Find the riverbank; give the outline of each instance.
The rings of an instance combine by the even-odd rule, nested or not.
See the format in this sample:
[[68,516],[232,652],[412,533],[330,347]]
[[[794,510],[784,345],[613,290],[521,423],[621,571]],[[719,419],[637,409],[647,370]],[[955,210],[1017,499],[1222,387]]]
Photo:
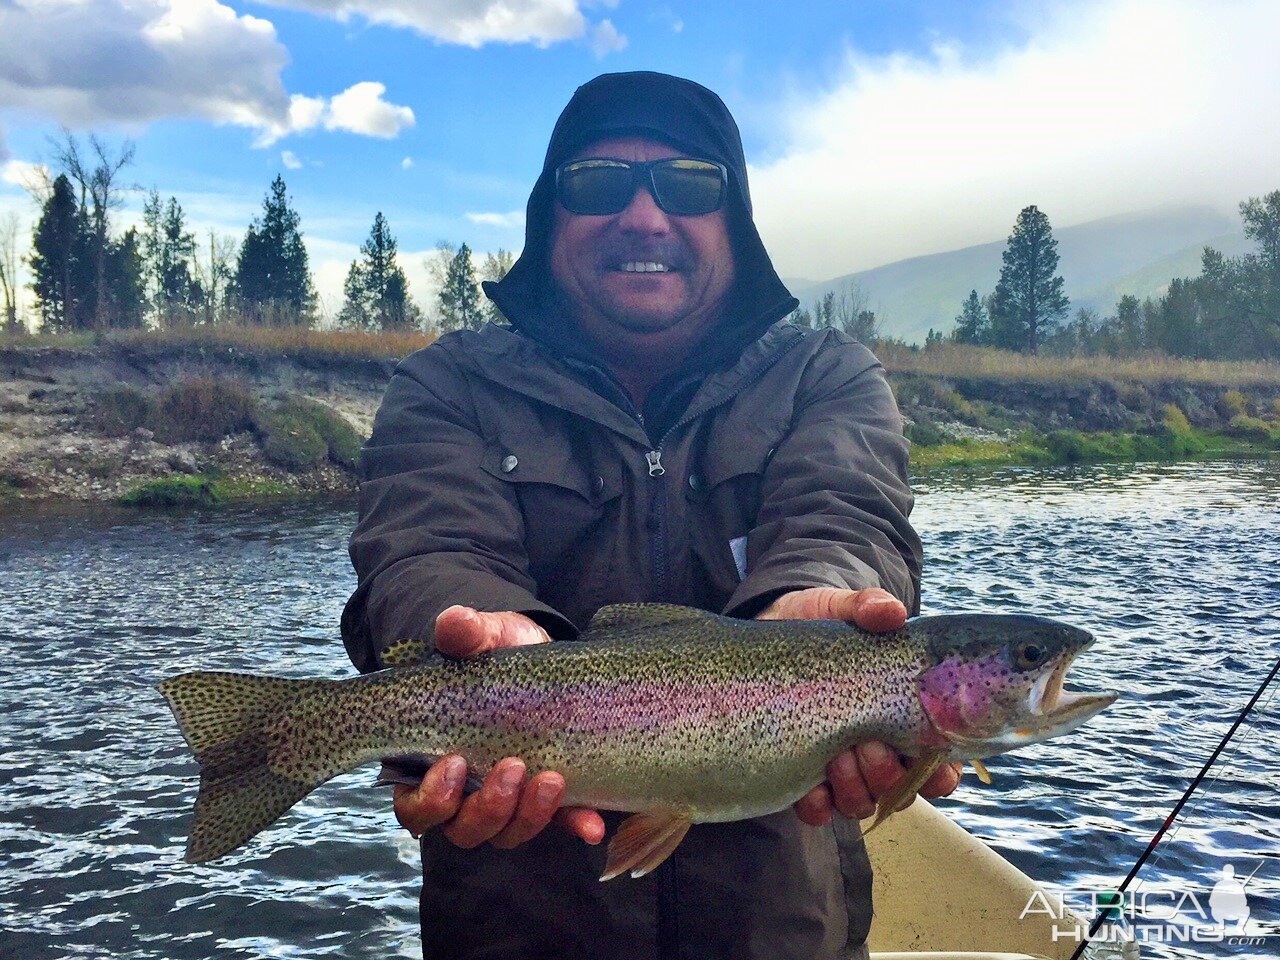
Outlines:
[[[430,342],[419,334],[389,335],[233,328],[119,335],[0,340],[0,502],[52,498],[134,504],[203,504],[355,491],[354,466],[389,376],[398,358]],[[915,353],[889,346],[881,351],[904,416],[916,471],[980,464],[1035,464],[1269,453],[1280,448],[1280,369],[1276,365],[1032,358],[969,347]]]

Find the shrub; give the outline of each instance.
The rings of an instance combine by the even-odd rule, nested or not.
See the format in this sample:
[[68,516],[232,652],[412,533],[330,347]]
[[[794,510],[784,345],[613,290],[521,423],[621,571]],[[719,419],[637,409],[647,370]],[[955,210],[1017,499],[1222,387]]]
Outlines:
[[1186,416],[1180,408],[1174,404],[1165,404],[1162,413],[1163,438],[1171,456],[1184,456],[1203,452],[1206,446],[1204,440],[1191,426]]
[[123,436],[140,426],[150,427],[155,424],[157,407],[155,399],[132,387],[122,384],[113,386],[101,394],[91,406],[91,419],[95,428],[108,436]]
[[1259,418],[1241,414],[1232,417],[1228,426],[1227,431],[1230,435],[1244,439],[1261,442],[1268,442],[1273,439],[1272,429],[1267,423]]
[[166,389],[159,398],[155,432],[158,439],[168,443],[189,441],[212,442],[232,434],[252,429],[254,422],[255,404],[253,396],[242,383],[224,378],[208,377],[190,377],[179,381]]
[[1238,390],[1232,389],[1223,393],[1218,400],[1216,406],[1218,412],[1224,420],[1231,421],[1238,417],[1248,416],[1248,403],[1246,397]]
[[906,437],[914,444],[920,446],[937,446],[948,442],[951,438],[934,424],[919,422],[914,422],[907,425],[904,430]]
[[358,460],[361,441],[355,430],[342,416],[323,404],[289,393],[259,422],[264,451],[269,459],[290,470],[296,471],[314,468],[328,459],[349,469],[354,467]]

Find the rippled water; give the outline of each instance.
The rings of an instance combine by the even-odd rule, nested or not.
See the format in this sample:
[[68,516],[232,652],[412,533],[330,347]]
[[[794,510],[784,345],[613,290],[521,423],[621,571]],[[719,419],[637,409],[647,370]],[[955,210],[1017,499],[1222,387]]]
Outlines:
[[[154,683],[161,677],[199,667],[338,677],[351,671],[335,631],[341,605],[353,583],[343,544],[354,517],[348,504],[314,503],[265,512],[229,511],[200,515],[148,515],[104,509],[38,511],[0,518],[0,704],[0,956],[129,958],[418,956],[416,844],[394,826],[384,792],[370,789],[371,770],[340,778],[307,799],[283,829],[269,830],[246,851],[213,865],[189,866],[180,860],[194,789],[194,768]],[[926,611],[1027,610],[1058,616],[1094,630],[1101,642],[1072,670],[1078,687],[1122,689],[1126,697],[1075,737],[992,760],[994,787],[968,782],[943,806],[1035,878],[1057,884],[1113,883],[1123,876],[1280,651],[1280,463],[1275,460],[999,471],[976,475],[935,475],[918,486],[917,524],[927,544]],[[1261,865],[1247,888],[1255,918],[1277,933],[1266,947],[1173,947],[1147,956],[1275,956],[1280,950],[1280,782],[1274,757],[1280,701],[1266,700],[1143,874],[1145,886],[1206,890],[1229,861],[1244,875]]]

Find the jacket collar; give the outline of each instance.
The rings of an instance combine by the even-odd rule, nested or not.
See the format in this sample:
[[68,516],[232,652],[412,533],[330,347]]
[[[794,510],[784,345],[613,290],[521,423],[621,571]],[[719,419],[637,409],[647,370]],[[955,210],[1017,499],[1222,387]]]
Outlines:
[[[594,422],[648,446],[653,445],[642,424],[623,407],[603,397],[574,374],[565,363],[535,341],[511,328],[489,324],[471,337],[465,349],[457,351],[458,362],[464,369],[497,385]],[[702,376],[702,382],[678,422],[689,421],[728,401],[755,377],[760,375],[803,337],[803,332],[784,319],[773,324],[765,333],[749,345],[732,366]]]

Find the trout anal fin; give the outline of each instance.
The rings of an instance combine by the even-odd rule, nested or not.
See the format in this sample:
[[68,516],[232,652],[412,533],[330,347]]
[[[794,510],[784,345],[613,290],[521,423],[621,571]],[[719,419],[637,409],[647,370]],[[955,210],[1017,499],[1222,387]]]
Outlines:
[[981,760],[972,757],[969,761],[980,781],[987,785],[992,785],[992,778],[990,773]]
[[628,871],[635,879],[646,875],[667,859],[683,839],[692,822],[686,815],[668,812],[636,813],[624,820],[609,844],[605,869],[600,878],[602,882]]
[[871,826],[864,831],[864,837],[895,813],[905,809],[913,802],[918,791],[941,765],[949,753],[946,749],[929,752],[914,760],[900,781],[890,790],[878,798],[876,817]]

